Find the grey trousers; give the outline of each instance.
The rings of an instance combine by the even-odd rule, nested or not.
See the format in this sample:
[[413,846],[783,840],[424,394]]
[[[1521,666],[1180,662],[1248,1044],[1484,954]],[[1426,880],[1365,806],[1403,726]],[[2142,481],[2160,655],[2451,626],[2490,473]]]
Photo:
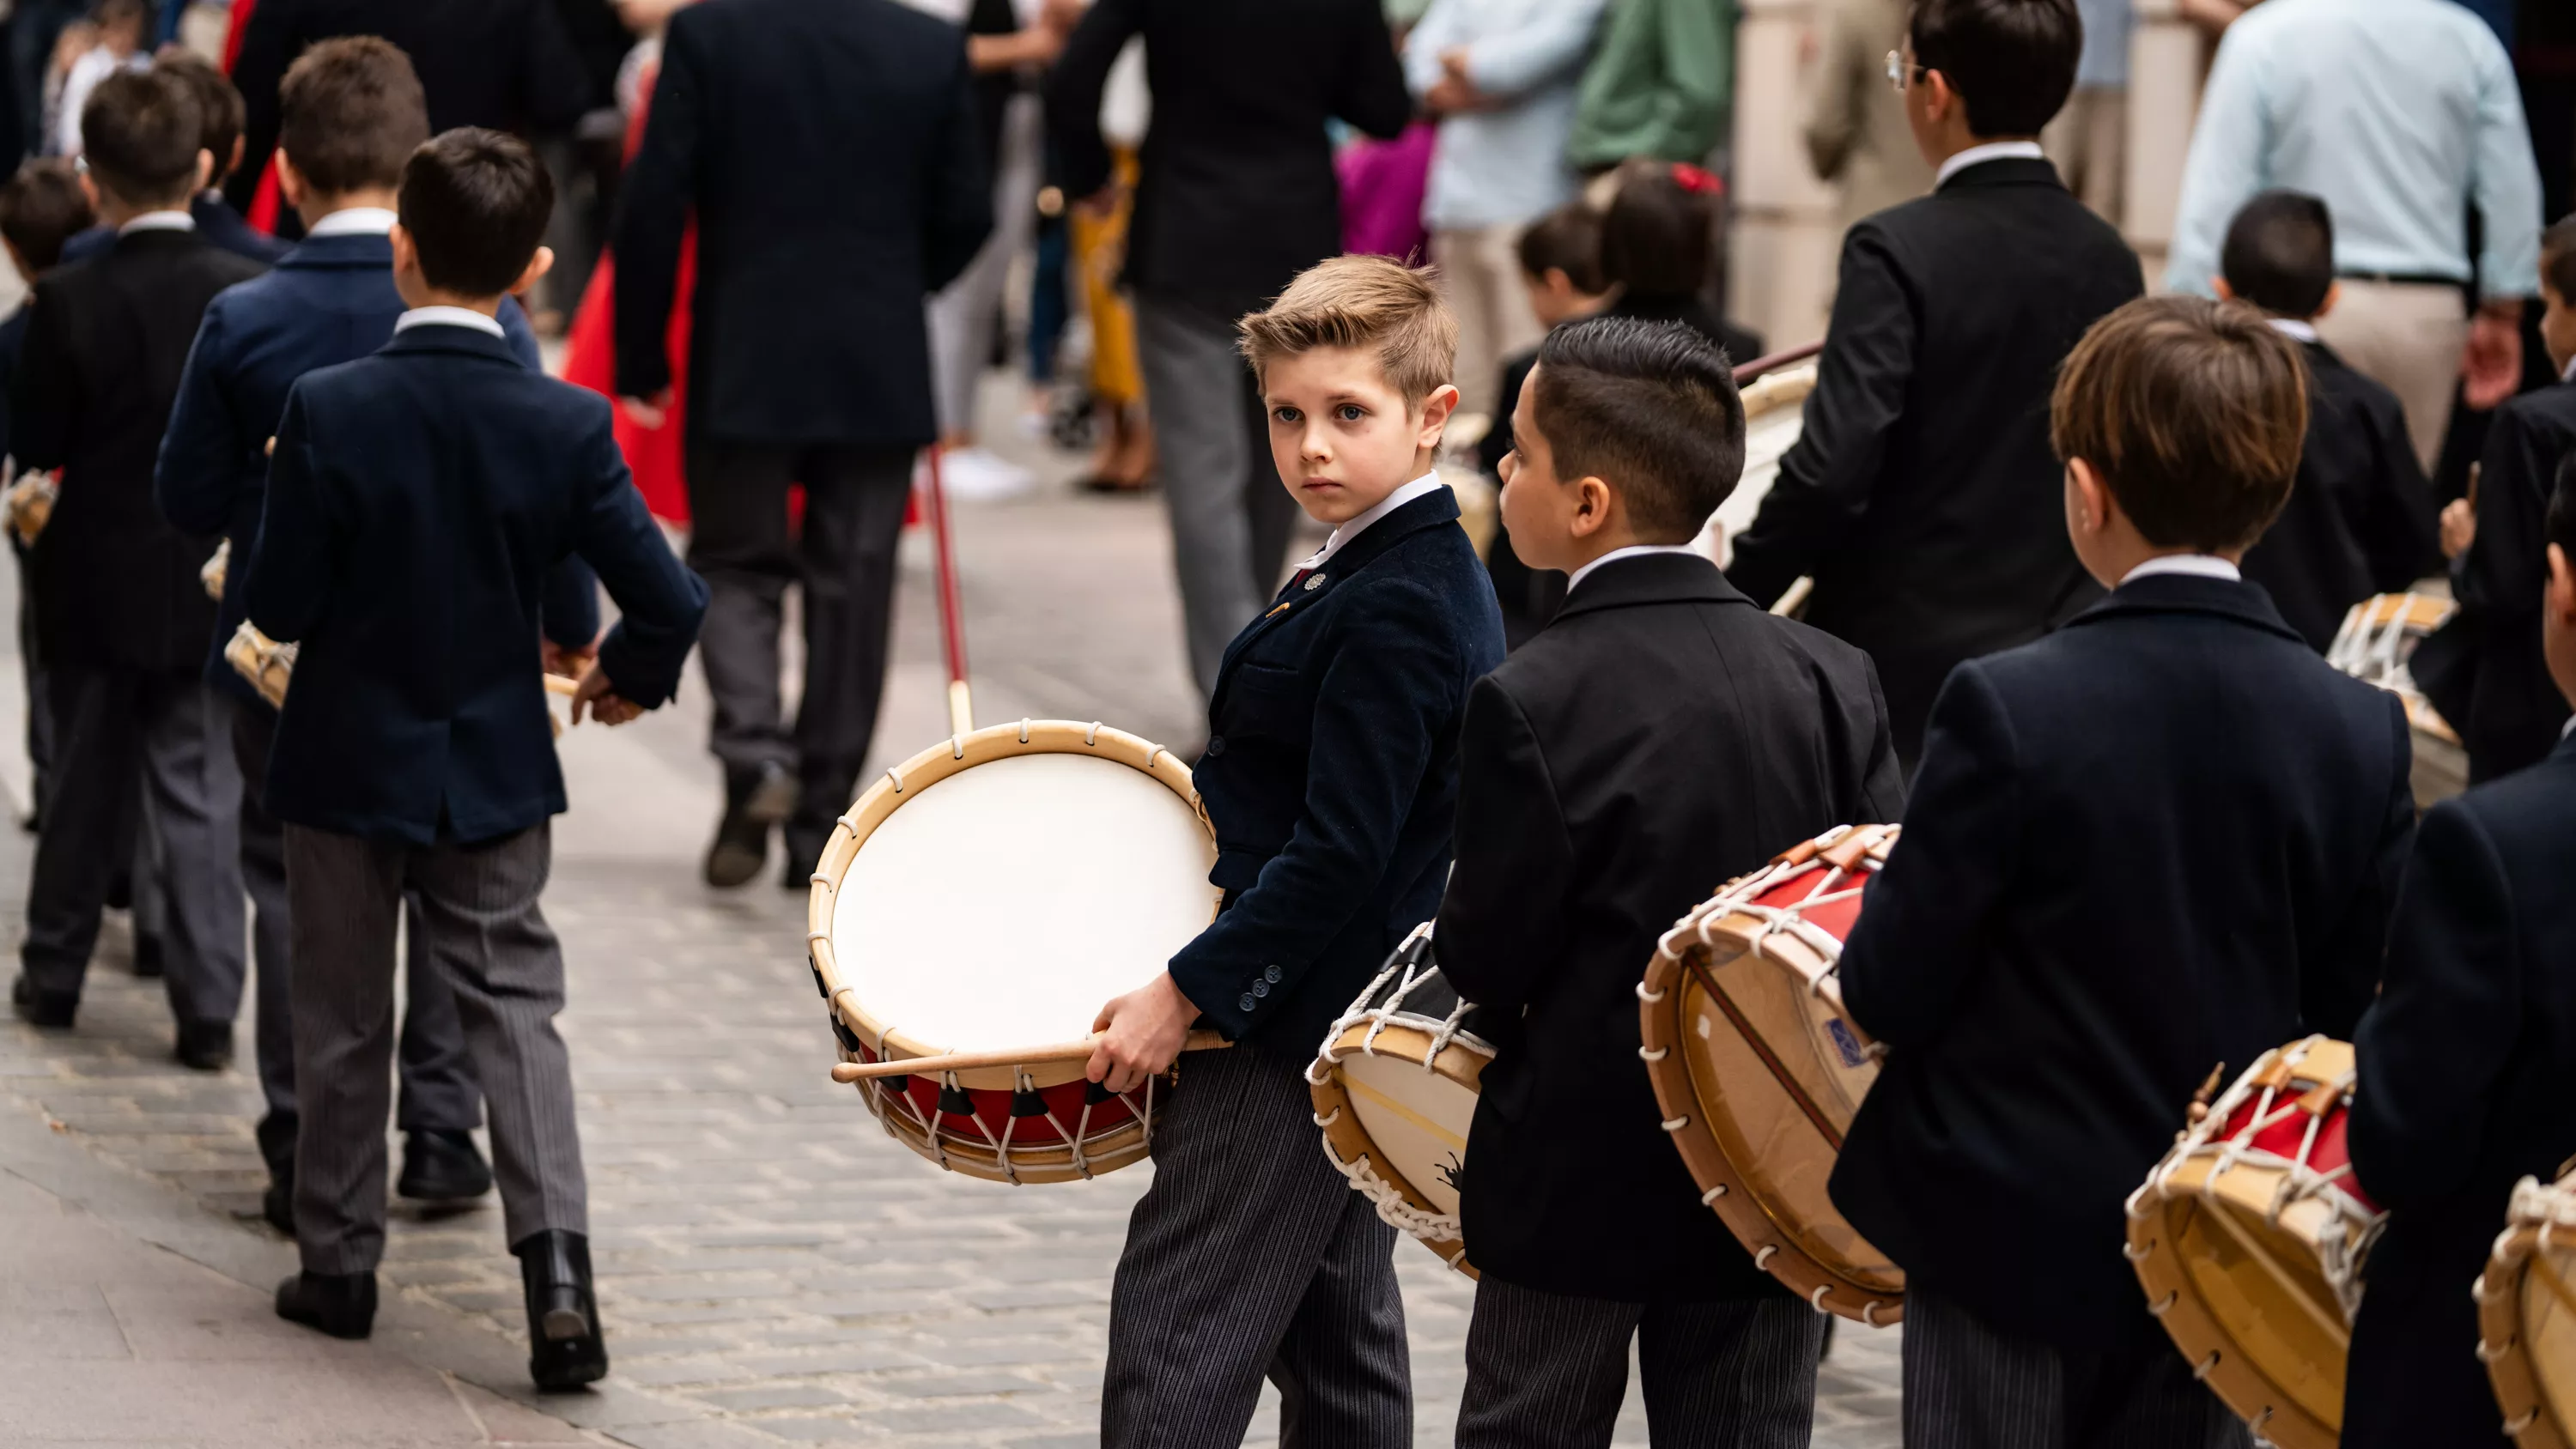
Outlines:
[[2190,1365],[2160,1330],[2130,1349],[2097,1353],[1999,1333],[1954,1302],[1915,1288],[1907,1293],[1902,1345],[1903,1441],[1908,1449],[2250,1449],[2253,1440],[2245,1424],[2191,1374]]
[[[261,1149],[273,1173],[292,1167],[297,1114],[292,1026],[290,913],[282,827],[262,806],[268,758],[276,732],[276,713],[230,696],[218,696],[219,707],[230,715],[233,750],[243,783],[239,824],[241,875],[252,905],[251,944],[257,1007],[256,1059],[267,1113],[257,1128]],[[399,1130],[469,1130],[481,1124],[480,1093],[473,1076],[454,993],[426,948],[417,901],[407,901],[409,953],[405,974],[406,996],[396,1061],[400,1088],[394,1117]]]
[[1467,1342],[1468,1375],[1455,1440],[1460,1449],[1583,1449],[1610,1444],[1625,1392],[1631,1338],[1636,1341],[1651,1442],[1659,1449],[1804,1449],[1810,1440],[1818,1365],[1826,1326],[1823,1316],[1796,1298],[1665,1305],[1650,1305],[1557,1295],[1502,1282],[1488,1275],[1479,1282]]
[[163,671],[56,663],[47,668],[55,747],[29,894],[22,964],[37,988],[79,994],[96,939],[109,876],[140,853],[122,829],[139,772],[157,831],[166,899],[163,933],[167,994],[180,1021],[230,1023],[237,1014],[245,980],[245,909],[238,862],[237,817],[240,786],[222,715],[197,670]]
[[451,982],[478,1078],[486,1090],[495,1170],[510,1244],[547,1229],[587,1232],[586,1194],[567,1051],[552,1022],[564,1003],[563,955],[538,906],[550,865],[550,827],[544,823],[494,841],[416,847],[381,843],[290,824],[284,833],[292,928],[295,1065],[300,1110],[294,1203],[298,1247],[306,1270],[335,1275],[371,1271],[382,1258],[387,1174],[385,1131],[394,1036],[392,994],[397,916],[407,887],[418,895],[426,947]]
[[944,436],[970,436],[976,432],[977,385],[991,364],[996,328],[1015,261],[1028,250],[1037,221],[1036,198],[1040,187],[1043,141],[1040,97],[1033,94],[1012,95],[1004,110],[992,192],[994,229],[967,268],[929,302],[927,313],[938,424]]
[[1158,455],[1158,474],[1169,513],[1191,670],[1203,696],[1212,693],[1225,647],[1268,603],[1280,584],[1299,506],[1280,481],[1269,450],[1266,415],[1249,368],[1237,352],[1235,327],[1185,305],[1139,296],[1135,305],[1139,354]]
[[1155,1182],[1135,1209],[1114,1280],[1100,1435],[1104,1449],[1234,1449],[1249,1427],[1265,1375],[1281,1389],[1281,1449],[1411,1449],[1412,1425],[1408,1348],[1392,1256],[1395,1234],[1325,1158],[1299,1065],[1239,1047],[1183,1054],[1179,1082],[1154,1129]]

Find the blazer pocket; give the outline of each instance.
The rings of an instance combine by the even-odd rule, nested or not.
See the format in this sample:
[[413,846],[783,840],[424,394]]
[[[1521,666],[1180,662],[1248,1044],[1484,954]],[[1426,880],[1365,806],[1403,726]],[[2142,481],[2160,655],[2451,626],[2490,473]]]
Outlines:
[[1253,663],[1238,664],[1229,682],[1222,729],[1225,733],[1304,743],[1310,737],[1312,709],[1302,677],[1294,670]]

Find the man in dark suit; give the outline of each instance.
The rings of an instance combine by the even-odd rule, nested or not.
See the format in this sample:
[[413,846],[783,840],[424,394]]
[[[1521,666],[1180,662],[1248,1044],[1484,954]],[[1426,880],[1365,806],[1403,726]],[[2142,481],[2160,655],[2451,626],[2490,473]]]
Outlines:
[[450,131],[414,153],[403,169],[392,271],[408,309],[379,353],[307,374],[292,386],[276,439],[258,556],[247,580],[249,618],[266,634],[301,646],[270,761],[266,806],[284,825],[294,953],[293,1005],[299,1108],[294,1210],[302,1272],[277,1290],[279,1316],[353,1339],[371,1332],[384,1236],[385,1140],[397,917],[405,890],[417,892],[429,950],[452,983],[490,1112],[507,1241],[521,1262],[533,1381],[549,1390],[596,1381],[608,1366],[590,1274],[586,1198],[567,1053],[552,1024],[564,997],[563,955],[538,905],[550,865],[549,819],[567,803],[540,679],[538,601],[546,568],[576,552],[594,566],[623,615],[585,671],[572,711],[617,724],[670,698],[695,639],[706,592],[673,557],[632,486],[605,401],[528,368],[511,350],[496,316],[502,299],[542,276],[553,186],[527,146],[495,131]]
[[2453,559],[2449,576],[2460,613],[2418,649],[2411,665],[2417,684],[2463,739],[2473,782],[2490,780],[2535,762],[2550,753],[2571,712],[2545,667],[2537,602],[2546,577],[2542,528],[2550,484],[2563,460],[2576,453],[2576,216],[2552,224],[2542,240],[2542,336],[2561,383],[2513,398],[2495,410],[2484,447],[2474,503],[2453,503],[2463,523],[2473,523],[2471,541]]
[[1804,429],[1750,528],[1734,543],[1729,579],[1766,607],[1803,574],[1815,580],[1804,618],[1871,654],[1887,697],[1900,758],[1913,766],[1935,693],[1956,662],[2034,639],[2099,596],[2066,544],[2045,406],[2057,367],[2088,325],[2144,290],[2138,262],[2113,229],[2065,189],[2036,139],[2071,91],[2082,37],[2073,0],[1926,0],[1914,8],[1901,64],[1907,111],[1920,147],[1939,169],[1935,192],[1856,223],[1844,239],[1838,292]]
[[[2384,991],[2356,1033],[2360,1085],[2349,1124],[2353,1163],[2361,1187],[2393,1214],[2366,1263],[2366,1293],[2353,1332],[2342,1443],[2352,1449],[2407,1449],[2434,1444],[2504,1448],[2492,1386],[2476,1351],[2481,1337],[2469,1286],[2482,1270],[2516,1182],[2529,1175],[2550,1182],[2576,1151],[2576,894],[2576,742],[2565,733],[2543,762],[2439,804],[2424,819],[2393,915]],[[2576,700],[2576,460],[2561,466],[2547,521],[2542,625],[2548,670],[2564,696]]]
[[[243,154],[244,104],[240,94],[219,68],[192,52],[174,51],[155,58],[152,68],[185,81],[197,98],[204,122],[201,145],[214,160],[215,176],[190,201],[188,209],[199,235],[211,245],[264,264],[273,263],[288,245],[253,229],[225,198],[221,186],[239,165]],[[107,251],[117,235],[112,229],[98,225],[75,236],[64,246],[64,260],[77,260]]]
[[[222,653],[247,611],[245,585],[258,547],[270,460],[267,448],[294,382],[308,372],[383,348],[405,308],[391,272],[395,188],[403,162],[429,136],[419,83],[402,53],[377,37],[337,37],[307,48],[283,81],[279,172],[283,196],[305,222],[305,238],[266,275],[223,293],[206,309],[162,446],[154,491],[164,515],[186,532],[229,537],[230,557],[204,671],[227,713],[231,751],[242,773],[240,865],[256,911],[253,940],[259,1008],[257,1058],[267,1109],[257,1135],[271,1175],[265,1214],[290,1233],[297,1100],[292,1046],[291,941],[281,828],[262,803],[278,715]],[[402,1091],[395,1122],[408,1138],[398,1190],[403,1196],[447,1201],[480,1196],[492,1181],[471,1135],[481,1106],[451,988],[425,949],[415,913],[399,1065]],[[576,557],[551,572],[543,618],[558,671],[575,673],[596,639],[598,620],[593,577]],[[531,370],[542,370],[538,346],[516,302],[504,300],[497,316],[514,354]]]
[[569,129],[588,107],[592,90],[554,0],[260,0],[244,25],[231,76],[245,103],[244,152],[224,187],[232,206],[247,211],[276,148],[280,127],[279,88],[288,67],[312,42],[334,36],[373,35],[388,40],[408,55],[424,89],[433,133],[467,125],[544,134]]
[[2330,646],[2351,606],[2376,594],[2403,590],[2438,565],[2438,539],[2433,493],[2416,460],[2402,406],[2393,392],[2350,367],[2320,339],[2312,322],[2332,309],[2336,299],[2332,219],[2321,199],[2301,193],[2273,189],[2254,196],[2232,221],[2222,249],[2222,275],[2213,281],[2220,297],[2247,302],[2265,311],[2275,329],[2299,342],[2308,368],[2309,420],[2296,483],[2282,512],[2242,562],[2244,576],[2264,587],[2285,619],[2322,653]]
[[216,292],[259,273],[259,265],[216,249],[195,234],[186,206],[210,170],[197,100],[184,82],[162,71],[118,74],[101,83],[82,112],[88,181],[100,216],[120,234],[107,255],[59,268],[38,281],[14,390],[10,444],[21,467],[63,470],[61,500],[31,553],[30,582],[54,721],[55,759],[30,892],[16,1009],[39,1025],[72,1025],[109,877],[129,844],[116,828],[141,774],[162,842],[167,896],[166,974],[181,1061],[209,1071],[228,1063],[244,974],[244,914],[235,835],[239,784],[199,670],[214,612],[197,574],[215,545],[172,529],[151,502],[153,461],[201,314]]
[[2199,1382],[2151,1316],[2126,1255],[2124,1202],[2171,1144],[2198,1083],[2310,1031],[2345,1035],[2371,997],[2389,907],[2413,822],[2408,724],[2396,699],[2328,668],[2235,565],[2291,490],[2306,415],[2297,351],[2248,306],[2163,296],[2132,303],[2092,330],[2068,360],[2054,400],[2056,446],[2068,460],[2063,504],[2076,555],[2111,594],[2048,639],[1958,666],[1936,702],[1903,831],[1840,960],[1844,1000],[1856,1024],[1891,1050],[1851,1129],[1829,1185],[1852,1225],[1906,1270],[1905,1426],[1908,1445],[2205,1446],[2247,1444],[2246,1429]]
[[[667,327],[684,230],[694,214],[698,245],[690,356],[686,471],[693,524],[689,560],[713,590],[703,661],[714,702],[713,751],[724,767],[728,802],[703,868],[711,885],[739,886],[764,868],[770,830],[785,822],[785,885],[801,890],[865,763],[882,692],[897,546],[915,453],[936,436],[923,303],[971,261],[992,226],[990,190],[977,149],[973,80],[961,31],[889,0],[704,0],[672,16],[645,136],[626,178],[616,234],[616,387],[644,417],[668,403]],[[778,644],[783,594],[800,582],[806,646],[803,697],[792,729],[781,717]],[[786,496],[792,483],[806,491],[801,533],[790,535]]]
[[[1824,1318],[1765,1275],[1706,1205],[1666,1135],[1639,1048],[1636,982],[1661,933],[1724,880],[1838,824],[1896,819],[1903,790],[1873,672],[1858,649],[1755,607],[1688,545],[1742,474],[1744,419],[1725,354],[1680,324],[1592,320],[1552,332],[1519,399],[1501,509],[1515,547],[1533,566],[1568,570],[1572,587],[1555,619],[1471,691],[1463,730],[1456,858],[1435,935],[1440,964],[1498,1050],[1485,1072],[1460,1182],[1464,1233],[1479,1273],[1460,1449],[1527,1443],[1529,1423],[1567,1425],[1559,1443],[1607,1442],[1636,1340],[1654,1442],[1796,1449],[1809,1439]],[[1617,1231],[1603,1232],[1603,1203],[1616,1203]]]
[[1201,693],[1212,695],[1226,644],[1277,587],[1296,513],[1268,458],[1264,414],[1254,381],[1236,351],[1235,319],[1266,304],[1302,269],[1341,250],[1338,196],[1326,126],[1336,116],[1372,135],[1391,139],[1410,121],[1414,110],[1376,0],[1099,0],[1076,27],[1050,78],[1048,120],[1068,197],[1096,196],[1112,182],[1112,157],[1099,129],[1100,101],[1110,67],[1130,37],[1143,36],[1153,108],[1123,278],[1135,294],[1139,357],[1152,407],[1159,476],[1171,518],[1190,666]]

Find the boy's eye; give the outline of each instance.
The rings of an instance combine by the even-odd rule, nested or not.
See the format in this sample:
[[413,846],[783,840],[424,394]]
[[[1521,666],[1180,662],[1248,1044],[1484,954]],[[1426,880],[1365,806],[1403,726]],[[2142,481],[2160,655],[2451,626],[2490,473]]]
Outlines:
[[1280,406],[1273,409],[1273,416],[1275,420],[1283,424],[1294,424],[1302,420],[1298,409],[1290,406]]
[[1336,415],[1345,423],[1353,423],[1363,420],[1367,413],[1359,405],[1346,403],[1336,408]]

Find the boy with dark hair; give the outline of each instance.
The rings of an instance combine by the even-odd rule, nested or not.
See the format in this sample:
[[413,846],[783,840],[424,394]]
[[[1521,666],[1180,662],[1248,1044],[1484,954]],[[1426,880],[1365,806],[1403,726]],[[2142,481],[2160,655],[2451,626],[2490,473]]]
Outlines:
[[[225,705],[230,750],[244,777],[240,832],[241,870],[255,908],[253,943],[259,1000],[257,1057],[266,1110],[257,1135],[270,1175],[264,1215],[282,1231],[293,1232],[292,1187],[298,1116],[292,1025],[289,911],[281,829],[262,803],[277,714],[222,655],[246,610],[245,582],[260,546],[260,516],[271,461],[266,450],[295,380],[312,370],[364,356],[386,344],[406,307],[392,277],[390,233],[402,164],[428,136],[425,104],[410,62],[390,43],[371,36],[317,42],[286,73],[278,173],[282,196],[306,224],[304,238],[269,274],[219,295],[205,313],[162,447],[154,486],[162,512],[182,529],[230,538],[231,561],[205,661],[205,676]],[[401,1196],[451,1202],[488,1192],[491,1174],[471,1138],[481,1107],[450,985],[419,944],[426,937],[415,913],[400,1060],[399,1126],[406,1134]],[[577,558],[550,574],[543,621],[560,670],[573,672],[598,631],[595,588]],[[515,302],[505,299],[497,316],[514,355],[530,369],[541,369],[538,346]]]
[[1458,1185],[1479,1276],[1457,1440],[1462,1449],[1609,1443],[1635,1340],[1654,1444],[1793,1448],[1808,1443],[1825,1319],[1760,1271],[1703,1199],[1669,1142],[1638,1047],[1637,976],[1660,934],[1725,879],[1837,824],[1895,819],[1903,790],[1871,664],[1856,648],[1755,607],[1689,545],[1742,474],[1745,420],[1725,355],[1682,324],[1599,318],[1552,332],[1520,401],[1500,507],[1515,548],[1535,566],[1568,571],[1573,584],[1556,618],[1471,691],[1463,728],[1456,859],[1436,929],[1440,964],[1495,1041]]
[[152,466],[199,318],[215,293],[258,272],[257,264],[215,249],[197,234],[185,208],[208,174],[199,107],[186,85],[165,73],[121,72],[99,83],[83,115],[87,190],[116,239],[108,253],[39,278],[13,394],[11,446],[21,468],[62,469],[60,502],[30,552],[30,585],[56,749],[29,894],[15,1009],[40,1026],[72,1025],[110,876],[132,843],[119,829],[140,775],[160,838],[167,915],[163,952],[180,1062],[209,1071],[228,1063],[243,980],[244,916],[235,836],[239,783],[227,753],[216,746],[215,707],[197,672],[214,613],[199,577],[214,542],[174,530],[151,503]]
[[[243,99],[219,67],[192,52],[173,50],[154,59],[152,70],[181,80],[198,102],[202,124],[199,144],[214,159],[211,181],[191,199],[188,209],[203,237],[214,246],[258,262],[271,263],[286,251],[286,244],[253,229],[223,197],[222,183],[240,163],[242,151]],[[78,260],[105,250],[115,239],[112,231],[95,227],[73,238],[64,251],[65,260]]]
[[1814,579],[1804,618],[1871,654],[1885,690],[1900,757],[1912,767],[1935,694],[1956,662],[2035,639],[2098,595],[2068,547],[2043,407],[2059,365],[2088,325],[2144,290],[2138,262],[2114,229],[2065,189],[2036,139],[2073,87],[2082,29],[2072,0],[1920,0],[1893,69],[1919,149],[1938,169],[1934,193],[1861,220],[1846,234],[1831,321],[1804,429],[1750,527],[1734,543],[1728,577],[1759,604],[1771,605],[1803,574]]
[[1267,309],[1242,319],[1242,349],[1263,384],[1273,460],[1293,499],[1334,533],[1228,647],[1210,699],[1210,739],[1194,778],[1220,846],[1211,881],[1225,892],[1217,919],[1149,982],[1103,1006],[1089,1076],[1121,1092],[1172,1066],[1195,1019],[1240,1043],[1190,1056],[1154,1136],[1155,1182],[1133,1214],[1113,1293],[1101,1426],[1106,1449],[1215,1449],[1241,1443],[1266,1373],[1283,1391],[1291,1440],[1374,1449],[1412,1445],[1408,1356],[1388,1228],[1317,1149],[1305,1072],[1317,1041],[1406,933],[1436,911],[1451,852],[1460,718],[1470,685],[1504,653],[1492,591],[1431,461],[1455,401],[1456,327],[1429,276],[1386,257],[1352,255],[1309,268]]
[[[2350,1449],[2483,1444],[2502,1449],[2495,1395],[2477,1349],[2482,1337],[2469,1285],[2481,1271],[2516,1182],[2529,1175],[2549,1182],[2576,1149],[2576,893],[2576,746],[2565,733],[2541,763],[2436,805],[2423,820],[2392,918],[2385,988],[2355,1035],[2361,1086],[2349,1124],[2354,1169],[2363,1188],[2392,1214],[2366,1265],[2367,1288],[2351,1339],[2342,1443]],[[2547,515],[2540,625],[2545,664],[2563,697],[2576,702],[2576,458],[2561,464]]]
[[2452,559],[2449,576],[2460,613],[2419,648],[2409,666],[2420,688],[2463,739],[2473,782],[2491,780],[2549,755],[2571,713],[2544,666],[2538,601],[2546,578],[2543,521],[2550,483],[2565,458],[2576,454],[2576,215],[2550,225],[2541,241],[2540,290],[2545,305],[2540,331],[2560,383],[2509,399],[2492,414],[2473,501],[2454,502],[2445,509],[2444,528],[2467,537]]
[[[1517,242],[1517,258],[1534,315],[1549,330],[1595,315],[1613,302],[1611,285],[1603,276],[1601,255],[1602,217],[1598,210],[1580,200],[1557,209],[1529,227]],[[1502,613],[1508,647],[1516,649],[1547,623],[1564,597],[1564,578],[1553,570],[1534,570],[1518,557],[1506,532],[1498,531],[1487,547],[1487,563]],[[1497,392],[1498,407],[1476,449],[1483,472],[1499,481],[1502,462],[1513,448],[1513,418],[1525,380],[1537,361],[1537,347],[1505,359]]]
[[2290,494],[2307,416],[2297,349],[2248,306],[2169,296],[2134,301],[2094,327],[2070,355],[2052,400],[2052,438],[2066,465],[2061,506],[2075,555],[2110,595],[2046,639],[1958,666],[1935,702],[1901,844],[1878,879],[1839,964],[1845,1005],[1856,1025],[1891,1049],[1833,1170],[1831,1195],[1853,1226],[1907,1272],[1904,1374],[1906,1443],[2196,1449],[2250,1441],[2154,1322],[2125,1254],[2124,1201],[2172,1142],[2194,1090],[2217,1063],[2238,1071],[2262,1051],[2312,1031],[2344,1036],[2370,998],[2391,897],[2413,822],[2408,724],[2396,699],[2328,668],[2236,566]]
[[2264,311],[2275,330],[2299,343],[2307,366],[2309,419],[2296,482],[2280,515],[2242,561],[2243,576],[2264,587],[2285,619],[2322,653],[2330,646],[2350,606],[2375,594],[2400,591],[2438,565],[2438,537],[2433,494],[2416,461],[2400,402],[2387,388],[2349,367],[2319,336],[2314,321],[2332,310],[2340,290],[2333,267],[2333,224],[2324,202],[2304,193],[2273,189],[2254,196],[2232,221],[2222,252],[2222,275],[2212,281],[2221,298],[2245,301]]
[[607,1362],[590,1272],[585,1194],[567,1055],[552,1023],[563,1002],[563,957],[538,905],[550,861],[549,817],[566,807],[541,684],[537,600],[546,566],[576,552],[596,567],[623,616],[584,671],[572,712],[619,724],[671,697],[704,610],[705,588],[674,559],[631,484],[604,399],[542,375],[512,350],[496,317],[506,294],[536,281],[553,259],[539,244],[555,199],[548,174],[524,144],[498,132],[459,129],[423,144],[403,167],[391,245],[394,282],[409,307],[377,354],[305,374],[288,393],[270,473],[258,556],[246,584],[251,623],[301,648],[269,762],[267,809],[283,822],[295,965],[292,995],[299,1109],[293,1210],[303,1271],[278,1287],[277,1313],[343,1338],[370,1332],[384,1238],[385,1141],[396,926],[404,891],[416,892],[428,950],[451,981],[489,1111],[507,1238],[522,1267],[534,1382],[566,1389],[601,1378]]

